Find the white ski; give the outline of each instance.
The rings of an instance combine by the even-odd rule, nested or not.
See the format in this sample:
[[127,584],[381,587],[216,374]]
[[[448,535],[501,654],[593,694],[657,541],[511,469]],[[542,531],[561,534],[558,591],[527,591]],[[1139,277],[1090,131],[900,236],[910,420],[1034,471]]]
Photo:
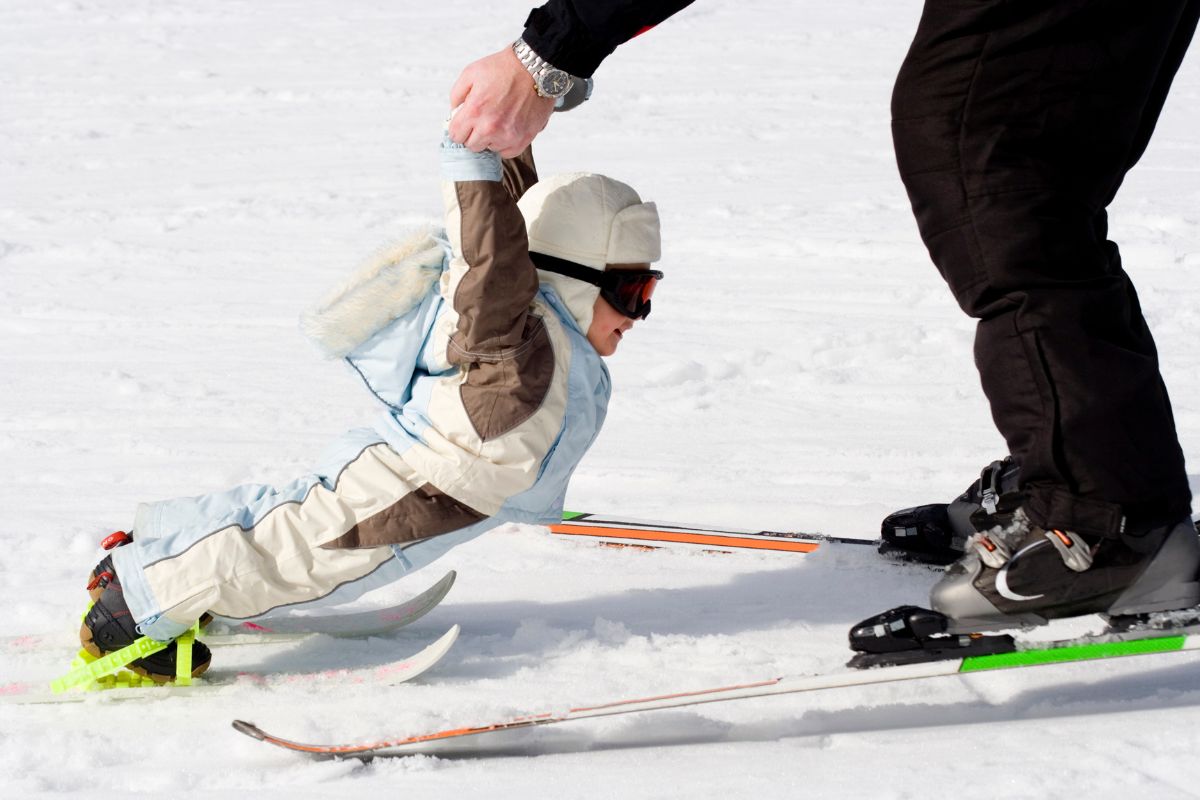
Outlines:
[[93,691],[69,691],[56,694],[50,692],[47,683],[17,683],[0,686],[0,704],[42,704],[75,703],[91,700],[101,701],[151,700],[210,692],[215,689],[249,683],[259,686],[280,687],[288,685],[320,683],[370,683],[381,687],[395,685],[412,680],[429,670],[445,657],[457,639],[461,628],[455,625],[436,641],[410,657],[374,667],[358,669],[341,669],[294,673],[240,671],[225,673],[212,669],[188,686],[165,685],[133,688],[116,688]]
[[[533,714],[488,724],[474,724],[435,732],[347,744],[308,744],[280,738],[247,721],[233,721],[233,727],[243,734],[278,747],[318,757],[369,757],[446,752],[446,742],[511,730],[592,718],[775,695],[821,691],[854,686],[891,683],[977,672],[1129,656],[1200,650],[1200,626],[1172,631],[1152,631],[1109,635],[1042,645],[1008,653],[833,673],[824,675],[774,678],[754,682],[576,707],[563,712]],[[476,755],[486,755],[486,751],[472,750]]]
[[402,603],[384,608],[355,612],[319,615],[266,617],[250,621],[232,620],[218,615],[201,636],[206,644],[232,644],[294,639],[313,634],[321,634],[339,637],[358,638],[388,633],[415,622],[437,606],[450,590],[456,580],[456,572],[450,571],[434,585],[420,594]]
[[[444,599],[456,580],[456,572],[450,571],[431,587],[410,599],[387,607],[356,612],[334,612],[321,615],[265,617],[254,621],[244,621],[218,617],[201,634],[202,641],[209,646],[219,646],[289,642],[317,634],[353,638],[383,635],[412,624],[433,609]],[[7,653],[29,653],[49,647],[77,646],[77,631],[69,631],[59,634],[27,634],[0,638],[0,649]]]

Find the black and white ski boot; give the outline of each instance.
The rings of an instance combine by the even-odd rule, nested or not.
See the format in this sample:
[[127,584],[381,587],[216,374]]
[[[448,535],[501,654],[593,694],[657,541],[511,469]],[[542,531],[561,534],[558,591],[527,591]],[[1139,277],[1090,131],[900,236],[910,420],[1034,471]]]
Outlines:
[[1018,492],[1019,469],[1010,456],[990,464],[982,470],[980,478],[952,502],[919,506],[894,512],[883,519],[879,552],[907,560],[937,565],[949,565],[962,556],[968,539],[978,530],[1006,524],[1024,499]]
[[971,536],[964,554],[931,590],[931,610],[903,606],[859,623],[850,632],[850,646],[859,653],[850,664],[860,667],[975,655],[985,652],[1006,652],[1007,637],[983,636],[981,632],[1042,625],[1052,619],[1100,613],[1116,620],[1145,619],[1147,615],[1190,609],[1200,604],[1200,538],[1190,517],[1174,524],[1101,538],[1084,537],[1071,531],[1039,528],[1018,508],[1009,525]]
[[[80,638],[83,648],[93,655],[99,657],[132,644],[141,636],[131,613],[124,599],[123,590],[109,554],[90,573],[87,588],[94,602],[85,616],[80,631]],[[176,675],[176,656],[178,645],[173,641],[167,648],[132,662],[128,668],[158,683],[174,682]],[[211,662],[211,653],[208,647],[199,641],[192,643],[192,677],[198,676],[207,670]],[[125,544],[132,539],[124,533],[124,539],[109,546],[110,537],[104,541],[106,550]]]
[[1200,583],[1196,582],[1200,561],[1200,539],[1190,516],[1174,524],[1097,539],[1058,529],[1047,530],[1033,524],[1020,509],[1008,526],[972,536],[965,554],[931,590],[931,607],[950,618],[949,633],[1043,624],[1052,619],[1096,613],[1118,616],[1189,608],[1200,603]]

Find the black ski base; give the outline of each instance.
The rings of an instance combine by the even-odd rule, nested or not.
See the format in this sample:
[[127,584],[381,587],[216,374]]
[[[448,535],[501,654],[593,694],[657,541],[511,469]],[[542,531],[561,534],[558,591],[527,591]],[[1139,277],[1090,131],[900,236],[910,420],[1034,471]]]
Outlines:
[[944,504],[932,504],[894,512],[884,519],[881,525],[881,538],[877,549],[881,554],[901,560],[938,566],[944,566],[952,563],[962,556],[965,539],[958,537],[948,514],[949,505]]
[[860,669],[960,659],[970,656],[978,656],[1016,652],[1016,642],[1011,635],[991,635],[971,634],[947,637],[919,649],[881,653],[859,652],[847,662],[847,666]]
[[849,635],[850,647],[857,652],[848,662],[848,666],[858,669],[919,663],[1014,652],[1017,644],[1012,636],[971,634],[950,635],[946,633],[948,619],[940,613],[914,606],[901,606],[867,619],[852,628]]

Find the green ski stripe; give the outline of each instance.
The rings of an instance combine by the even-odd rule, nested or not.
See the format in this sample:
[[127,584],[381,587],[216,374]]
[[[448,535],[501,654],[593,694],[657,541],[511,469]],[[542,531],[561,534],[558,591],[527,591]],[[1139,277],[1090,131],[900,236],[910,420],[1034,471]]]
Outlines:
[[970,657],[964,658],[959,668],[960,673],[1058,663],[1182,650],[1188,636],[1167,636],[1138,640],[1083,644],[1021,651],[1010,653]]
[[571,521],[583,517],[588,516],[588,512],[574,512],[563,510],[562,521]]

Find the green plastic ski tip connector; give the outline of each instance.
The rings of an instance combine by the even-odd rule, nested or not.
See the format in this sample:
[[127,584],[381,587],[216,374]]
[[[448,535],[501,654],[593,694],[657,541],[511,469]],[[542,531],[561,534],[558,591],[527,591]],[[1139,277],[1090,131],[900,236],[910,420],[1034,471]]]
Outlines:
[[[132,688],[158,685],[151,679],[125,669],[132,662],[160,651],[169,646],[171,642],[160,642],[143,636],[124,648],[100,657],[95,656],[85,650],[80,650],[73,661],[71,671],[49,683],[52,693],[58,694],[76,688],[93,691],[115,688]],[[178,638],[175,684],[183,686],[192,685],[192,645],[199,630],[199,622]]]
[[1167,652],[1183,649],[1187,636],[1165,636],[1146,639],[1084,644],[1052,648],[1033,649],[1008,653],[970,657],[964,658],[958,672],[970,672],[1054,663],[1061,663],[1148,653]]

